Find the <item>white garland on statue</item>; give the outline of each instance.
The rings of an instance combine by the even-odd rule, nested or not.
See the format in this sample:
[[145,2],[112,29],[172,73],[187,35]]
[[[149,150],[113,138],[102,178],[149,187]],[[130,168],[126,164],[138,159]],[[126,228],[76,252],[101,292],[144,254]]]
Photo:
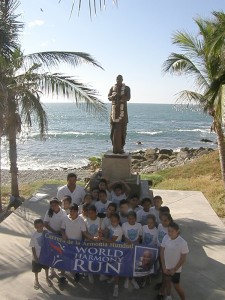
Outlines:
[[[124,105],[122,102],[120,105],[119,112],[119,116],[120,117],[116,118],[116,105],[114,102],[112,105],[112,121],[116,123],[120,122],[123,119],[124,115]],[[121,89],[121,95],[122,97],[125,93],[125,85],[123,82]],[[114,93],[116,93],[117,87],[117,85],[114,85],[113,90]]]

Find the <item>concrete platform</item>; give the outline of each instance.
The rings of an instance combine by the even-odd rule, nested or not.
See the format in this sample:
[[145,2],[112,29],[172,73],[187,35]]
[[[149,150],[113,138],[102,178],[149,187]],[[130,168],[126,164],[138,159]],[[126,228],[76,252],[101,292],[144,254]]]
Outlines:
[[[225,300],[225,282],[224,278],[225,270],[225,226],[214,212],[201,192],[171,191],[154,190],[154,195],[160,194],[163,198],[164,204],[169,206],[174,220],[180,224],[182,235],[188,242],[190,250],[187,261],[184,267],[182,275],[182,283],[186,293],[186,300]],[[85,277],[78,284],[74,284],[69,276],[69,283],[63,291],[59,289],[56,278],[53,281],[54,287],[50,288],[45,284],[44,273],[40,274],[41,289],[37,291],[33,289],[33,275],[31,272],[31,252],[28,247],[31,233],[33,230],[33,220],[38,216],[43,216],[48,207],[48,199],[56,194],[56,185],[44,186],[39,192],[47,195],[42,199],[33,199],[34,201],[28,201],[14,213],[11,214],[5,221],[0,224],[0,300],[34,300],[49,299],[64,300],[75,299],[79,300],[92,299],[112,299],[112,285],[99,282],[98,278],[95,278],[95,284],[91,285]],[[124,300],[151,299],[155,299],[157,293],[154,289],[154,285],[160,280],[155,278],[150,285],[140,290],[125,290],[121,282],[119,298]],[[173,299],[178,300],[178,298],[173,292]]]

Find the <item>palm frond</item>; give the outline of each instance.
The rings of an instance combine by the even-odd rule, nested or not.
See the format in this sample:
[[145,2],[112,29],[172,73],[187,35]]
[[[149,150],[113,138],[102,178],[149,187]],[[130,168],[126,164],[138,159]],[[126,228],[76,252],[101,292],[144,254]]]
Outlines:
[[4,1],[0,1],[0,54],[7,58],[9,58],[12,53],[15,49],[19,47],[19,36],[20,32],[24,26],[24,24],[23,23],[18,21],[17,19],[20,15],[15,13],[15,12],[18,7],[20,3],[19,1],[15,0],[2,0]]
[[200,89],[205,88],[209,85],[205,76],[201,70],[186,56],[183,54],[171,53],[171,54],[168,58],[163,64],[162,69],[163,73],[169,73],[177,75],[181,75],[194,76],[196,84],[198,84]]
[[181,50],[184,51],[185,54],[191,57],[196,57],[196,55],[201,56],[202,54],[202,45],[201,40],[200,40],[193,35],[187,32],[184,32],[178,31],[174,33],[172,37],[172,43],[178,45]]
[[45,138],[48,128],[48,124],[47,115],[40,101],[40,97],[38,92],[33,92],[28,89],[26,90],[25,90],[23,94],[19,100],[21,111],[21,115],[24,119],[26,125],[27,125],[32,128],[32,120],[36,123],[38,124],[41,138]]
[[207,102],[207,98],[203,95],[194,91],[187,90],[183,90],[177,94],[177,102],[182,103],[192,103],[196,104],[200,106],[205,110],[204,107],[205,107]]
[[42,52],[30,54],[24,56],[25,63],[31,64],[35,63],[37,64],[41,64],[45,67],[54,67],[58,66],[63,63],[69,64],[70,65],[74,67],[78,66],[78,65],[86,63],[87,64],[92,64],[92,65],[100,68],[103,69],[99,63],[90,55],[88,53],[80,52],[55,51],[50,51],[48,52]]
[[[92,11],[94,11],[96,16],[97,12],[96,0],[88,0],[89,12],[90,18],[92,18]],[[99,9],[101,12],[102,8],[102,7],[106,8],[106,0],[98,0],[99,2]],[[80,13],[82,4],[82,0],[79,0],[78,7],[78,16]],[[70,13],[70,17],[72,15],[74,10],[75,0],[73,0],[71,9]],[[114,5],[118,5],[118,0],[113,0],[113,3]],[[61,0],[59,0],[59,3],[63,1]]]
[[87,112],[102,119],[108,118],[108,113],[107,109],[105,105],[98,97],[98,93],[94,90],[71,77],[59,73],[51,74],[46,73],[40,75],[40,86],[44,93],[48,94],[52,94],[61,95],[68,98],[73,99],[78,107],[83,109]]

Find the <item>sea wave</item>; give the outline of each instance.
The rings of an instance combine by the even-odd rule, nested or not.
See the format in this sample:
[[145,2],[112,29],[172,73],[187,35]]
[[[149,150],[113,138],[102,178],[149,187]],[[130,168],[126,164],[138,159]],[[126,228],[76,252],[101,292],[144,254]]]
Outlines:
[[203,129],[198,128],[194,129],[181,129],[175,130],[173,131],[184,132],[199,132],[204,133],[208,133],[211,131],[207,128],[208,129]]
[[140,134],[153,135],[161,134],[163,131],[139,131],[136,133]]

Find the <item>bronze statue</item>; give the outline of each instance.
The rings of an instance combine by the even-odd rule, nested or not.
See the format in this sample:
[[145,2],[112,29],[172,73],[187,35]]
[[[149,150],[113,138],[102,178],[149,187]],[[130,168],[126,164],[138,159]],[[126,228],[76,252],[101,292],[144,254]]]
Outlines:
[[127,103],[130,99],[130,88],[123,83],[123,79],[122,75],[118,75],[116,79],[117,83],[113,86],[111,88],[109,92],[108,97],[109,101],[112,101],[110,122],[111,126],[111,133],[110,137],[112,142],[113,148],[113,153],[118,154],[124,154],[124,147],[126,138],[127,124],[128,122]]

